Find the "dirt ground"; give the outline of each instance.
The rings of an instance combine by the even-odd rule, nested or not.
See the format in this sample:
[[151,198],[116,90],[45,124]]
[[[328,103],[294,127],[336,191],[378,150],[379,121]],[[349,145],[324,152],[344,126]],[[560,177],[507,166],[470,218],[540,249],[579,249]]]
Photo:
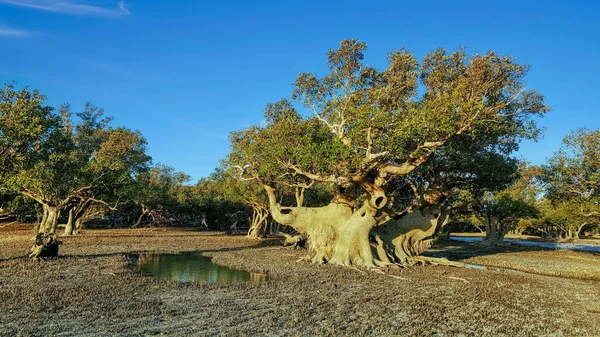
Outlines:
[[[319,265],[296,261],[307,253],[279,246],[277,239],[259,241],[216,233],[169,229],[89,230],[76,237],[63,238],[60,259],[37,262],[22,257],[32,244],[30,226],[13,225],[0,228],[0,336],[55,336],[137,336],[141,335],[220,336],[262,335],[267,336],[581,336],[600,336],[600,283],[593,275],[600,275],[600,256],[592,254],[507,247],[492,249],[467,244],[445,243],[433,248],[430,254],[492,267],[485,270],[437,266],[416,266],[386,271]],[[222,285],[188,284],[145,277],[132,267],[130,253],[144,251],[169,252],[193,251],[212,256],[214,261],[227,266],[271,274],[273,278],[267,283]],[[540,275],[540,270],[554,276],[570,261],[579,261],[579,265],[564,277]],[[536,265],[538,273],[516,271],[520,265],[523,271]],[[580,269],[587,269],[589,274],[577,274]]]

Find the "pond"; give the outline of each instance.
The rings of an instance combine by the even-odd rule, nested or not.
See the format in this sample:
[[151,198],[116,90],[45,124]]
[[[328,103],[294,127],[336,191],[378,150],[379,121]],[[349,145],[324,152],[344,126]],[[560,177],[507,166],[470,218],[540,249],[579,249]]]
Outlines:
[[[600,245],[586,244],[561,243],[549,242],[529,241],[525,240],[513,239],[504,239],[504,242],[514,244],[525,246],[533,246],[554,249],[566,249],[578,251],[596,252],[600,252]],[[455,236],[451,236],[450,239],[452,240],[466,242],[476,242],[484,240],[482,237],[471,237]]]
[[250,272],[242,270],[233,269],[215,264],[211,260],[211,258],[193,253],[170,254],[148,253],[143,253],[138,255],[136,265],[145,275],[151,276],[157,278],[173,280],[184,282],[205,282],[211,284],[227,284],[248,282],[255,283],[260,283],[265,281],[270,277],[266,274]]

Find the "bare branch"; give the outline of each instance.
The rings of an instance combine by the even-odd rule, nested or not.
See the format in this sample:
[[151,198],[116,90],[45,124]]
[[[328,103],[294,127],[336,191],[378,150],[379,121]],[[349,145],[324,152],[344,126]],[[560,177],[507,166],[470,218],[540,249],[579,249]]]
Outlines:
[[337,177],[333,175],[327,176],[323,176],[305,171],[294,165],[290,163],[286,163],[285,166],[295,171],[296,174],[302,175],[314,181],[322,182],[327,183],[331,183],[343,186],[349,184],[348,178],[344,177]]
[[117,204],[114,206],[109,205],[108,203],[102,200],[93,198],[87,198],[87,200],[93,202],[104,205],[105,206],[110,210],[113,211],[117,211]]
[[600,212],[599,212],[591,211],[593,212],[584,213],[583,216],[585,217],[589,217],[600,216]]
[[29,197],[33,199],[37,202],[41,204],[45,204],[43,196],[37,194],[27,190],[24,190],[24,189],[20,191],[21,194]]

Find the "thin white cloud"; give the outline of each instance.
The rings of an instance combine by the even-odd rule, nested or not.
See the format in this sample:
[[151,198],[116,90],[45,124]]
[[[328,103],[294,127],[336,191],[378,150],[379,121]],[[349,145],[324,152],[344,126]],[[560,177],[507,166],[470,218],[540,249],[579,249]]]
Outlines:
[[116,4],[116,8],[110,8],[94,5],[80,1],[70,0],[59,1],[45,0],[0,0],[0,3],[45,11],[52,12],[75,15],[90,15],[113,16],[129,15],[130,13],[125,2],[119,0]]
[[37,34],[36,32],[25,30],[14,28],[7,27],[3,26],[0,26],[0,37],[24,38]]

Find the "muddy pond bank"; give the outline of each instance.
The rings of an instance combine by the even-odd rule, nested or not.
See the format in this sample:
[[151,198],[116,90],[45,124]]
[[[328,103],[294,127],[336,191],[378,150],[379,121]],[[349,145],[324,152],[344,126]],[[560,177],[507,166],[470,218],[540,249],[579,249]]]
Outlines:
[[[489,268],[485,271],[439,266],[418,266],[379,273],[373,271],[297,262],[306,252],[281,247],[276,240],[257,241],[215,233],[160,229],[86,231],[80,236],[65,239],[61,251],[63,257],[54,261],[34,262],[21,257],[31,244],[29,233],[25,227],[0,228],[0,303],[5,303],[0,309],[0,336],[27,335],[164,335],[246,335],[291,336],[321,335],[336,336],[359,335],[385,336],[408,335],[465,335],[469,336],[528,335],[600,335],[600,281],[547,276]],[[258,284],[244,283],[224,285],[211,285],[203,283],[183,283],[150,278],[131,267],[129,254],[144,252],[181,252],[187,251],[213,257],[213,261],[224,266],[272,275],[277,279]],[[593,270],[595,256],[549,251],[508,250],[500,253],[482,252],[466,259],[550,261],[588,259],[587,266]]]

